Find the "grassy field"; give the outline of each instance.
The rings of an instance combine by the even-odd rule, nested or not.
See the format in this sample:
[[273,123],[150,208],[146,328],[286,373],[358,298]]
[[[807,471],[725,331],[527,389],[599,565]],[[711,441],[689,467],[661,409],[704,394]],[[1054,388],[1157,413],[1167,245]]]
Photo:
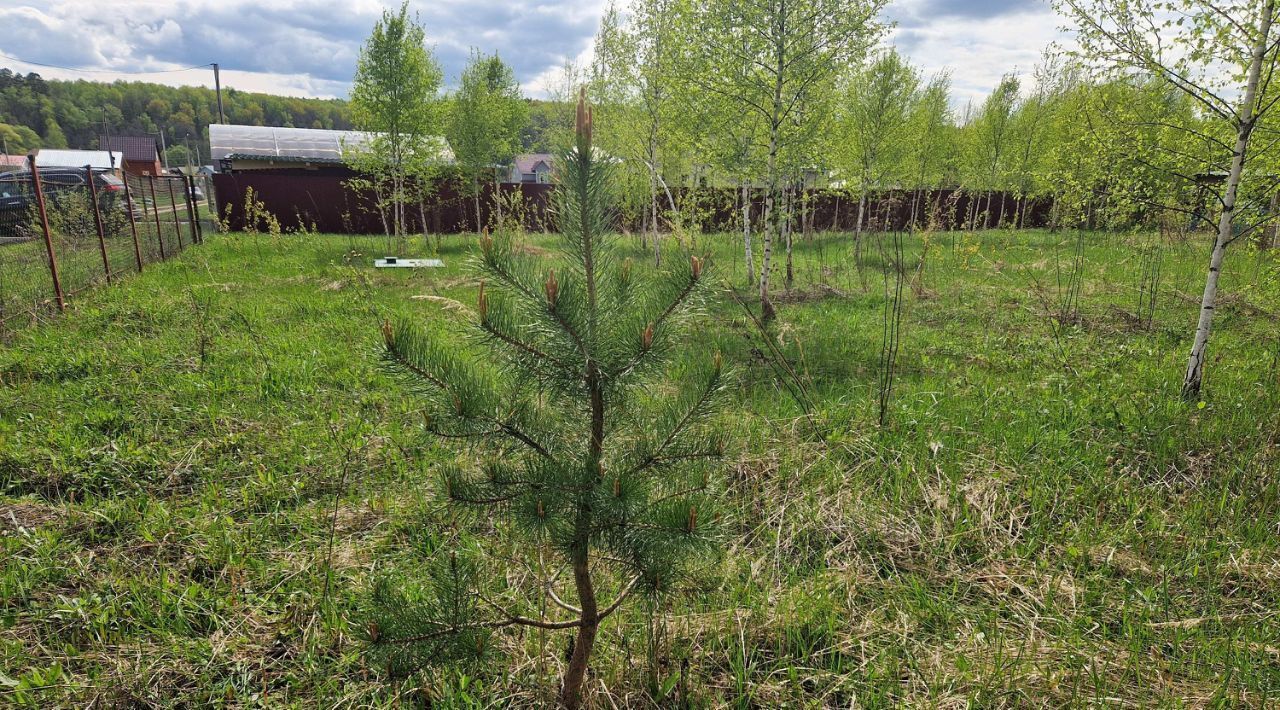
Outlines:
[[[808,417],[777,373],[778,363],[739,307],[722,294],[700,323],[694,351],[721,350],[736,372],[730,408],[719,417],[732,443],[717,486],[728,518],[722,554],[701,576],[661,603],[638,601],[605,623],[590,680],[594,706],[858,707],[1261,706],[1280,702],[1280,321],[1275,261],[1242,247],[1229,257],[1203,402],[1182,403],[1177,394],[1209,247],[1203,240],[1162,246],[1160,286],[1150,327],[1134,316],[1149,235],[993,232],[906,237],[908,272],[896,387],[882,428],[877,405],[886,271],[878,236],[867,236],[863,268],[855,268],[848,234],[797,243],[796,286],[778,294],[779,317],[768,336],[793,365],[814,406]],[[20,331],[0,348],[0,706],[461,706],[543,705],[552,699],[568,636],[504,634],[485,661],[389,680],[362,655],[360,612],[374,579],[390,570],[412,578],[457,521],[435,496],[432,466],[461,452],[426,435],[416,406],[377,365],[380,318],[395,312],[440,325],[459,316],[447,298],[474,305],[476,285],[462,268],[471,238],[443,237],[444,270],[374,270],[368,265],[386,246],[371,238],[224,235],[116,285],[79,298],[64,319]],[[739,241],[731,235],[698,240],[748,301]],[[532,236],[526,248],[537,253],[549,238]],[[407,252],[430,255],[419,239]],[[648,251],[631,242],[638,264]]]

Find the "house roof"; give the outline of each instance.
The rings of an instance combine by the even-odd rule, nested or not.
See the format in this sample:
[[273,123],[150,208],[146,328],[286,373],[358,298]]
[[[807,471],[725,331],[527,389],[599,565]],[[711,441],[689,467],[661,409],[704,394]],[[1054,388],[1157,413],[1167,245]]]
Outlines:
[[158,160],[159,155],[157,143],[154,136],[146,135],[100,135],[99,140],[99,145],[102,149],[117,151],[123,153],[124,159],[129,161],[152,162]]
[[12,166],[17,167],[22,167],[26,165],[27,159],[26,155],[8,154],[0,153],[0,167]]
[[110,169],[123,167],[122,153],[116,151],[104,150],[86,150],[52,149],[42,148],[37,151],[37,165],[45,167],[83,167],[87,165],[97,169]]
[[522,173],[533,173],[537,171],[538,164],[541,163],[545,165],[546,169],[551,169],[554,158],[552,154],[546,153],[532,153],[528,154],[520,154],[515,157],[515,165],[517,170]]
[[[367,145],[377,134],[367,132],[254,126],[225,124],[210,124],[209,129],[212,161],[234,159],[243,160],[266,159],[288,162],[303,162],[341,164],[351,151]],[[437,137],[440,160],[452,162],[453,154],[445,140]]]

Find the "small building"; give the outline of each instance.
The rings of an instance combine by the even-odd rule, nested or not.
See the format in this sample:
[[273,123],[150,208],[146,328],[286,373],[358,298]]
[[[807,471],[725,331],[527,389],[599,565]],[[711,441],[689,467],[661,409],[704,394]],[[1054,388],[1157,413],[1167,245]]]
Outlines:
[[[352,155],[368,145],[376,134],[356,131],[270,127],[224,124],[210,124],[209,129],[211,159],[219,172],[230,173],[257,171],[304,171],[315,174],[349,174]],[[436,137],[438,160],[443,163],[453,163],[454,155],[443,137]]]
[[114,151],[123,155],[123,168],[126,173],[139,176],[152,175],[161,175],[163,170],[160,158],[159,148],[155,135],[100,135],[99,140],[99,149]]
[[124,159],[121,153],[109,150],[86,150],[41,148],[37,151],[36,162],[39,167],[81,168],[89,166],[96,170],[107,170],[118,171],[123,168]]
[[553,156],[548,153],[533,153],[531,154],[521,154],[516,156],[510,171],[507,182],[516,183],[533,183],[544,184],[552,182]]
[[19,169],[27,166],[27,156],[25,155],[0,153],[0,171],[5,171]]

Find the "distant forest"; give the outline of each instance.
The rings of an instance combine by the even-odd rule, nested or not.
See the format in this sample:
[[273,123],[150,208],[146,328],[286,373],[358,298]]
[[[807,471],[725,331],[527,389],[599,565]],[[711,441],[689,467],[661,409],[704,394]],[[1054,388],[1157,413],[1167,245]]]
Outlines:
[[[111,134],[163,134],[171,163],[186,163],[189,145],[192,161],[208,162],[208,125],[218,119],[215,91],[201,87],[174,87],[153,83],[129,81],[102,82],[49,80],[35,73],[21,74],[2,67],[0,81],[0,152],[23,153],[38,147],[97,149],[99,135],[105,131]],[[228,123],[284,127],[347,129],[353,128],[348,103],[341,99],[312,99],[246,92],[223,87],[224,110]],[[539,152],[549,150],[548,130],[562,111],[558,104],[530,99],[530,122],[522,133],[524,150]]]

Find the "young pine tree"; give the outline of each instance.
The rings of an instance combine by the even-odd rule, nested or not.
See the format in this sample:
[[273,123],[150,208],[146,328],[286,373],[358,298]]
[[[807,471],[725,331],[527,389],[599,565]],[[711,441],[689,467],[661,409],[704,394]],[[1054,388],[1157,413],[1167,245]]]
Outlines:
[[[639,277],[615,252],[609,203],[611,166],[592,148],[592,114],[582,95],[578,103],[574,146],[560,156],[555,205],[561,241],[558,255],[552,259],[522,255],[505,235],[482,237],[475,267],[482,278],[472,329],[479,352],[440,343],[407,323],[384,324],[386,360],[427,403],[429,428],[440,437],[477,439],[483,454],[474,464],[459,464],[442,472],[442,492],[453,505],[483,509],[494,530],[485,540],[503,547],[503,557],[482,555],[475,542],[442,557],[430,568],[423,602],[381,584],[375,593],[369,631],[373,649],[393,668],[454,659],[480,651],[494,629],[517,626],[574,633],[561,683],[560,703],[574,709],[582,703],[583,684],[599,627],[634,591],[659,594],[687,575],[690,564],[714,546],[708,467],[725,445],[706,425],[723,382],[720,357],[673,359],[689,316],[699,309],[709,277],[703,258],[671,259],[666,270]],[[517,574],[503,574],[512,554],[527,558]]]

